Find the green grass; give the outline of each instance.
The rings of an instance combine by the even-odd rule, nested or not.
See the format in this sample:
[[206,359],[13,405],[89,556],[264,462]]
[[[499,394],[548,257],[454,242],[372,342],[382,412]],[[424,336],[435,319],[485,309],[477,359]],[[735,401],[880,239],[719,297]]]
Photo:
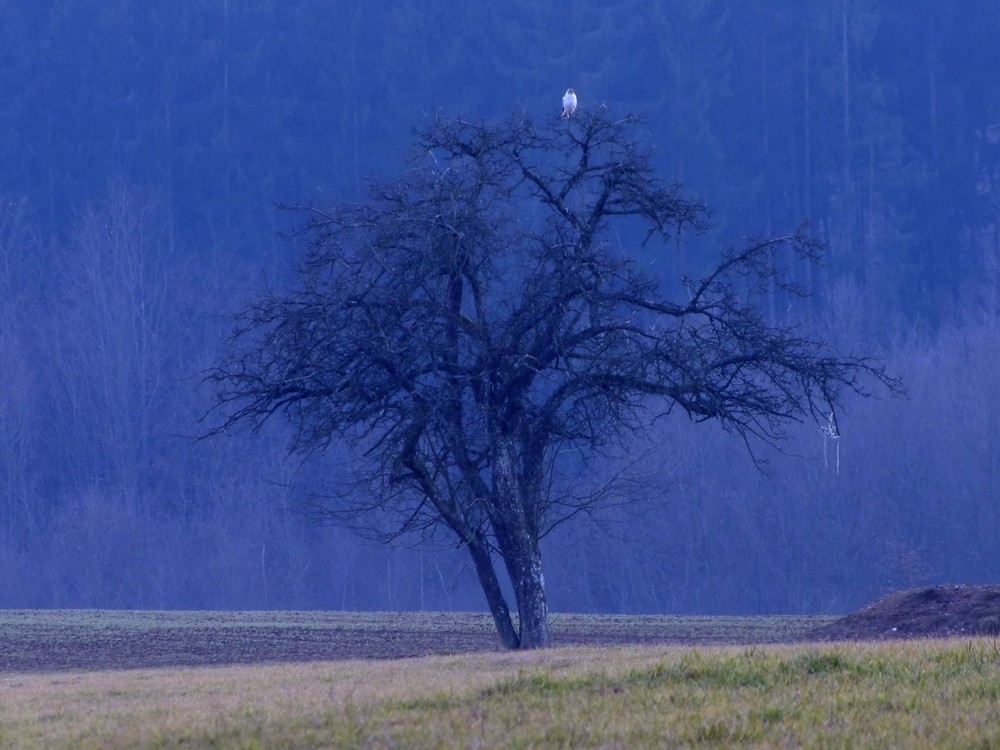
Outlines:
[[572,648],[526,653],[483,653],[410,659],[175,669],[15,674],[0,675],[0,748],[96,747],[221,748],[431,747],[594,748],[692,747],[919,748],[1000,748],[1000,645],[994,640],[978,639],[961,641],[689,647],[675,646]]
[[932,643],[885,646],[772,647],[744,650],[674,651],[651,665],[621,673],[594,671],[572,677],[554,677],[544,671],[520,674],[445,705],[428,706],[426,699],[385,704],[362,730],[373,746],[447,746],[572,747],[876,747],[883,748],[1000,747],[1000,725],[997,721],[1000,651],[995,643],[971,642],[963,644]]

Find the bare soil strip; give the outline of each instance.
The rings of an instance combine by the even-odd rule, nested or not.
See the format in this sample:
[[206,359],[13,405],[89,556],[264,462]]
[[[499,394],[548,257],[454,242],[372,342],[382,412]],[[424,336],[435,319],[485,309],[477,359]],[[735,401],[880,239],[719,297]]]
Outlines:
[[[41,672],[75,670],[106,670],[396,658],[502,651],[490,617],[484,613],[198,612],[74,610],[0,611],[0,672]],[[553,646],[692,645],[746,645],[813,641],[996,636],[1000,633],[1000,585],[942,585],[891,594],[845,617],[793,616],[753,617],[683,616],[624,616],[556,614],[552,616]]]
[[[388,659],[431,655],[497,651],[502,650],[488,614],[472,613],[223,612],[167,612],[145,611],[56,610],[0,612],[0,672],[126,669],[362,659]],[[552,616],[553,646],[649,644],[758,644],[807,640],[811,631],[834,620],[829,617],[723,617],[611,616],[557,614]]]

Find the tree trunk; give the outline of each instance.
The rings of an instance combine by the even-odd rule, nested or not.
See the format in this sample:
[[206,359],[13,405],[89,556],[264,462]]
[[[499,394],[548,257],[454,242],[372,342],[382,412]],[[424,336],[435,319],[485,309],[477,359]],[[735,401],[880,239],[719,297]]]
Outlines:
[[514,590],[519,616],[519,648],[540,648],[549,645],[550,637],[547,604],[537,532],[525,508],[537,506],[530,501],[531,489],[523,486],[523,478],[517,469],[516,452],[513,441],[501,441],[496,450],[496,462],[494,466],[494,488],[497,512],[492,519],[498,545]]
[[550,640],[550,631],[541,557],[536,544],[532,542],[528,545],[529,549],[505,550],[504,557],[508,572],[513,584],[519,615],[519,647],[523,649],[548,647]]
[[520,637],[513,627],[508,606],[503,596],[487,543],[480,532],[477,537],[468,543],[469,552],[473,560],[480,583],[485,595],[499,635],[504,646],[510,649],[517,649],[520,644]]

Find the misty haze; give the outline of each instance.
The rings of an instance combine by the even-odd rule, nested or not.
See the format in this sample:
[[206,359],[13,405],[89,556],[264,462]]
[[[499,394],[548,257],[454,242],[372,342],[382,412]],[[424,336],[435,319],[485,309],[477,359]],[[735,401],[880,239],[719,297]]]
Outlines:
[[[841,614],[890,590],[942,582],[985,583],[1000,580],[1000,108],[1000,6],[983,0],[889,3],[875,0],[610,2],[471,4],[293,0],[150,3],[84,0],[68,4],[1,2],[0,81],[0,608],[487,610],[468,552],[445,535],[404,534],[387,545],[316,509],[316,501],[355,482],[365,458],[340,440],[317,452],[289,452],[296,430],[282,419],[202,440],[217,391],[205,378],[228,354],[235,315],[270,292],[296,288],[310,236],[300,234],[304,206],[321,210],[367,200],[371,179],[385,185],[416,168],[418,132],[440,117],[480,124],[529,121],[540,129],[582,128],[596,113],[637,118],[634,136],[651,151],[654,174],[707,211],[704,229],[646,245],[630,227],[604,237],[677,303],[728,251],[760,238],[795,234],[820,250],[820,263],[774,257],[775,270],[807,296],[775,283],[760,295],[760,316],[772,327],[803,332],[844,355],[871,357],[903,382],[904,398],[869,383],[870,399],[846,389],[835,418],[807,413],[771,442],[677,408],[638,434],[625,453],[578,451],[571,460],[584,493],[612,487],[610,500],[573,515],[542,541],[549,608],[560,613]],[[575,91],[577,109],[563,118],[566,89]]]

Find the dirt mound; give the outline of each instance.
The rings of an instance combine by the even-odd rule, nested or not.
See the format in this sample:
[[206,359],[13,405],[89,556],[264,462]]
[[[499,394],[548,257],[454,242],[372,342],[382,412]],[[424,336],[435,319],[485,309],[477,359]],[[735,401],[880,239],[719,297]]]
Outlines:
[[1000,636],[1000,585],[941,585],[916,589],[890,594],[843,618],[820,628],[812,634],[822,640],[873,640],[899,638],[974,636]]

